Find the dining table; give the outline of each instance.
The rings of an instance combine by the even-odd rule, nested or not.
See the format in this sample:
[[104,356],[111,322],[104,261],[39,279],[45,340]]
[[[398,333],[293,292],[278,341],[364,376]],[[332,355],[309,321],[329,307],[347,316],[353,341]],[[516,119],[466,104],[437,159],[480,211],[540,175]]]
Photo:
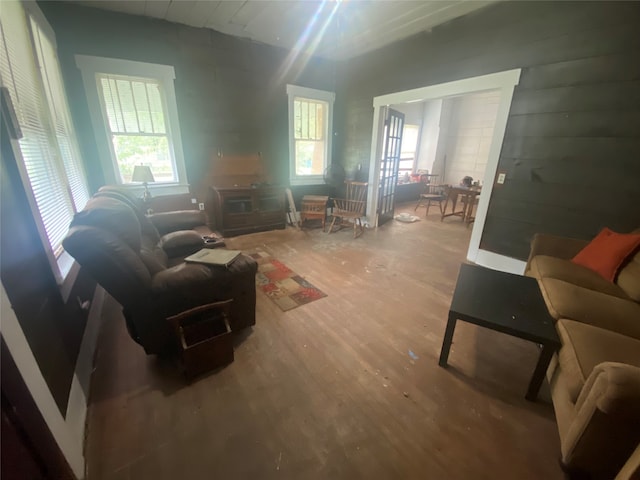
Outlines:
[[[446,198],[441,220],[450,216],[460,216],[464,222],[468,224],[474,221],[475,219],[472,214],[474,205],[477,197],[481,192],[481,186],[475,186],[467,187],[465,186],[449,186],[446,190]],[[462,209],[456,210],[459,200],[462,205]],[[447,208],[450,202],[451,204],[451,212],[447,214]]]

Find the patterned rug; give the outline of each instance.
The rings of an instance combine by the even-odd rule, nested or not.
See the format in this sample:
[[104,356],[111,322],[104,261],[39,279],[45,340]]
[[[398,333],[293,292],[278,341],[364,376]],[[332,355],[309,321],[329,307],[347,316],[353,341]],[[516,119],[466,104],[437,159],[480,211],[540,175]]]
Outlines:
[[272,257],[268,254],[262,251],[247,254],[258,262],[258,272],[256,276],[256,286],[262,291],[283,311],[287,311],[327,296],[326,294],[318,289],[302,277],[291,270],[285,265]]

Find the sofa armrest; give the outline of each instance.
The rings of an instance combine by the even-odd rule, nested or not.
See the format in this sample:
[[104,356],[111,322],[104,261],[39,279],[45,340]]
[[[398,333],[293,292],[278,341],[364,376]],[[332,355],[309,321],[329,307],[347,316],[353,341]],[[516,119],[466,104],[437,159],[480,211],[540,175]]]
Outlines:
[[154,213],[148,217],[155,227],[157,228],[161,235],[178,230],[188,230],[198,226],[207,224],[207,219],[206,215],[203,211],[195,210],[181,210],[177,211]]
[[590,241],[539,233],[532,238],[530,252],[525,271],[529,270],[531,260],[538,255],[546,255],[563,259],[571,259],[590,242]]
[[567,465],[589,472],[596,478],[613,478],[631,454],[640,440],[640,367],[614,362],[603,362],[594,368],[584,385],[575,405],[575,416],[562,441],[563,462]]
[[640,421],[640,367],[616,362],[604,362],[597,365],[593,370],[584,385],[576,403],[576,410],[579,412],[588,407],[593,401],[596,408],[610,415],[624,416],[626,419]]

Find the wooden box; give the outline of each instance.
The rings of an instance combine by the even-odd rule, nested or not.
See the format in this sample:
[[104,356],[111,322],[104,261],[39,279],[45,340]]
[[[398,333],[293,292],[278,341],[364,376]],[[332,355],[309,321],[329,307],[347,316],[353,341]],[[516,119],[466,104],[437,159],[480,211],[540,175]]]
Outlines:
[[169,318],[169,320],[174,326],[179,347],[181,360],[185,375],[188,379],[192,379],[198,375],[233,362],[234,356],[231,330],[229,323],[229,311],[232,300],[228,300],[199,307]]

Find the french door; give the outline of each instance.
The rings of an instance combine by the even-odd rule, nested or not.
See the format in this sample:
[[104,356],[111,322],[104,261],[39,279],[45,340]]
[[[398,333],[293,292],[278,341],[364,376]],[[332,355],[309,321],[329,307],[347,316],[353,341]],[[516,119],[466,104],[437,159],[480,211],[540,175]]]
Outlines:
[[378,225],[381,225],[393,218],[395,205],[395,194],[398,181],[398,174],[403,130],[404,126],[404,114],[387,107],[387,113],[385,121],[383,141],[383,157],[381,163],[378,203]]

